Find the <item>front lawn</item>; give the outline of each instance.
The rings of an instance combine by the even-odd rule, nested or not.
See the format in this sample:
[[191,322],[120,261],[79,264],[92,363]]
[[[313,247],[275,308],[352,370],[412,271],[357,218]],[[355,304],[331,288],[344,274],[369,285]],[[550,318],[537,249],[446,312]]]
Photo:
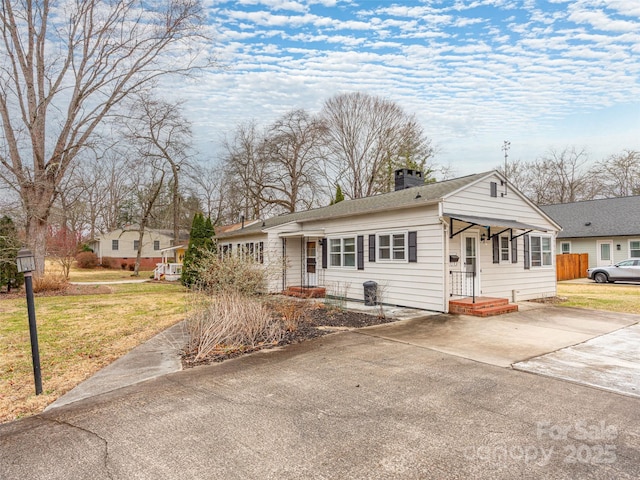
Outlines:
[[[185,318],[185,299],[187,290],[179,284],[159,283],[144,283],[86,287],[90,294],[57,296],[36,296],[35,301],[43,385],[43,395],[35,396],[26,304],[25,297],[4,298],[0,294],[0,423],[42,411],[44,407],[102,368],[153,336]],[[107,289],[110,293],[92,293],[91,289],[101,292]]]
[[567,306],[636,314],[640,314],[640,285],[608,284],[559,282],[558,285],[558,297],[567,297],[567,301],[563,302],[562,305]]

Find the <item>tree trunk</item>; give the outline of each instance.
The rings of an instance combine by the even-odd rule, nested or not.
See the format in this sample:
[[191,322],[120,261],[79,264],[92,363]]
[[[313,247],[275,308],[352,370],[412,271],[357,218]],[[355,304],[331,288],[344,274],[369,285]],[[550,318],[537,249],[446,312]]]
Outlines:
[[141,254],[143,246],[144,231],[147,223],[146,218],[141,222],[140,227],[137,252],[135,264],[133,276],[139,276],[139,271],[141,259]]
[[45,268],[46,243],[47,231],[47,221],[32,214],[27,217],[27,240],[26,238],[27,244],[35,258],[36,271],[35,273],[40,276],[44,274]]
[[172,193],[173,199],[173,222],[174,246],[179,245],[179,224],[180,202],[178,182],[179,166],[172,161],[171,160],[171,164],[173,176],[173,189]]

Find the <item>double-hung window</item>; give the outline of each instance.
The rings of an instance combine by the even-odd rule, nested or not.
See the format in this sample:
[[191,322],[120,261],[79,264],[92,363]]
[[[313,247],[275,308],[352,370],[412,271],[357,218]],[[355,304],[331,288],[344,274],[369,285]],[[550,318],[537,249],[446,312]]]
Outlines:
[[139,246],[139,240],[134,240],[133,243],[133,247],[134,251],[138,252],[137,251]]
[[393,261],[404,262],[407,258],[407,233],[386,233],[377,235],[378,253],[378,261]]
[[531,267],[551,266],[553,264],[552,259],[551,237],[547,236],[530,236],[531,246]]
[[508,236],[499,236],[500,256],[500,263],[510,263],[510,253],[511,249],[510,240]]
[[343,238],[333,238],[329,239],[329,251],[330,267],[347,267],[354,268],[356,265],[356,241],[355,237],[345,237]]
[[153,247],[155,251],[161,250],[160,249],[160,241],[158,240],[154,240]]
[[561,249],[561,253],[564,254],[570,254],[571,252],[571,243],[566,241],[564,241],[560,243]]
[[632,258],[640,258],[640,240],[631,240],[629,243],[629,256]]
[[115,251],[119,250],[119,240],[115,239],[113,240],[112,241],[112,250]]

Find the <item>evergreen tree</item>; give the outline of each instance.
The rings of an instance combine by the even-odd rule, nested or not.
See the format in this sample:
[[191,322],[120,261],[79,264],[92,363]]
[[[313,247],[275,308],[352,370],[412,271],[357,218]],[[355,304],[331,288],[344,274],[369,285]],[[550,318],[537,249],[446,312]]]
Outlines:
[[334,199],[332,199],[330,205],[333,205],[340,202],[344,200],[344,196],[341,188],[339,184],[338,183],[336,190],[336,194]]
[[204,251],[215,251],[215,243],[214,238],[215,232],[210,218],[205,219],[202,213],[197,213],[193,218],[188,247],[184,258],[181,279],[182,284],[189,287],[193,285],[197,280],[197,267]]
[[7,285],[7,291],[9,292],[13,286],[16,288],[22,285],[24,281],[24,274],[18,274],[16,262],[17,254],[20,248],[20,243],[14,223],[9,217],[5,215],[0,220],[0,287]]

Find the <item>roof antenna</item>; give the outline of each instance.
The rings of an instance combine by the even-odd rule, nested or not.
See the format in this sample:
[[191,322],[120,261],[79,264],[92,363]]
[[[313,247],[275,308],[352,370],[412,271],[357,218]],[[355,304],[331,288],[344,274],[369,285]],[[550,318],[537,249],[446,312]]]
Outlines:
[[508,152],[510,148],[511,142],[506,140],[505,140],[502,147],[501,148],[504,152],[505,163],[504,166],[504,171],[505,181],[501,182],[504,186],[504,192],[500,194],[503,197],[507,196],[507,183],[506,178],[507,180],[508,164]]

